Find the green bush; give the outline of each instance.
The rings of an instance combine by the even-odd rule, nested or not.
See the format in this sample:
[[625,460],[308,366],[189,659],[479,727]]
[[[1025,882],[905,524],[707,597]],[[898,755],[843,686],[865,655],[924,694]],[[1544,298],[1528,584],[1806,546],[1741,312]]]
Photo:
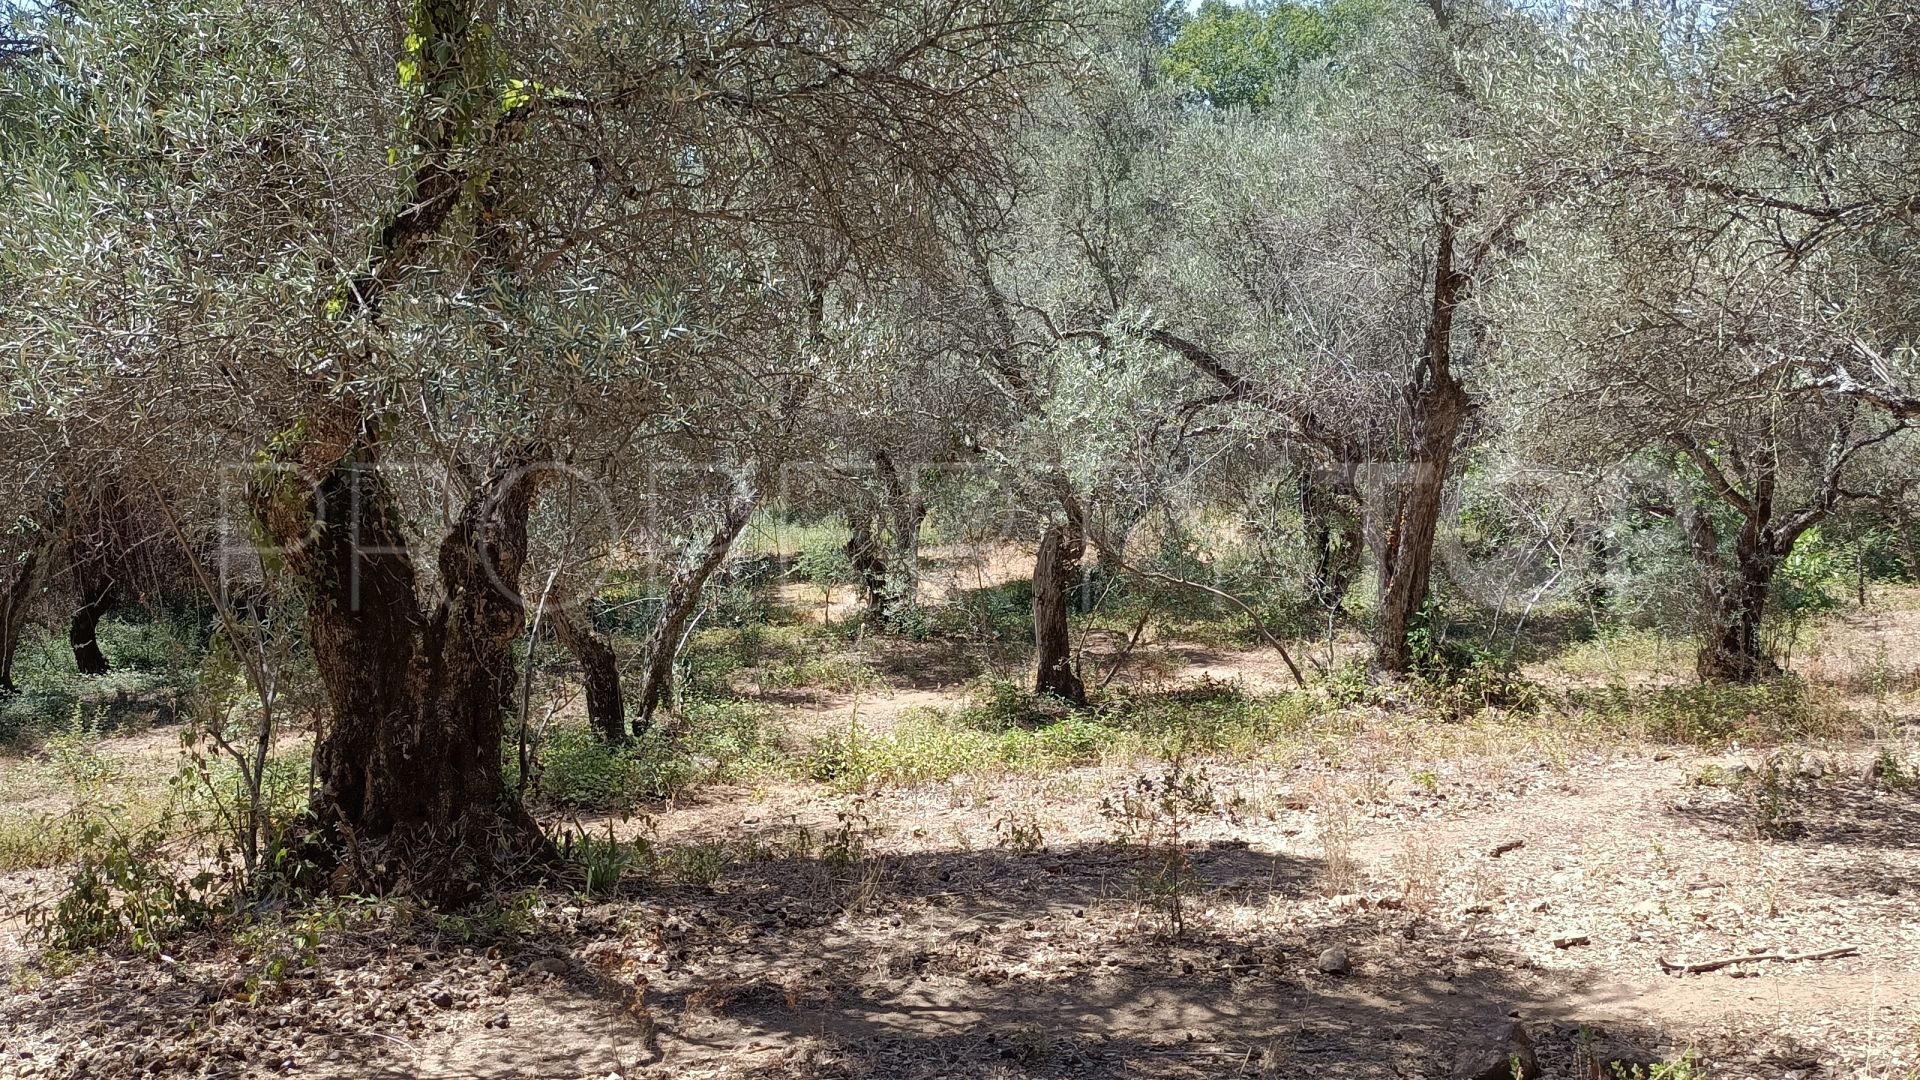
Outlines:
[[968,702],[958,713],[961,724],[985,731],[999,732],[1015,728],[1033,728],[1057,722],[1074,714],[1073,706],[1057,698],[1037,695],[1027,686],[1006,678],[988,677],[974,682]]
[[47,868],[71,862],[76,856],[79,843],[69,820],[62,816],[50,814],[19,815],[10,814],[0,817],[0,871]]
[[583,829],[563,836],[563,851],[578,867],[581,874],[581,896],[588,897],[614,891],[628,871],[637,867],[650,867],[654,857],[651,844],[643,838],[629,841],[616,838],[609,820],[604,837],[598,837]]
[[1412,655],[1411,684],[1418,705],[1445,720],[1467,719],[1489,708],[1512,712],[1534,712],[1546,701],[1543,689],[1520,674],[1509,651],[1493,649],[1475,642],[1450,639],[1438,631],[1431,612],[1423,609],[1407,632]]
[[1241,683],[1204,678],[1197,683],[1166,692],[1109,695],[1099,709],[1102,720],[1161,757],[1186,752],[1248,754],[1305,731],[1322,710],[1319,701],[1312,694],[1287,692],[1253,696]]
[[1032,588],[1030,580],[1020,579],[1002,584],[955,592],[948,602],[924,609],[924,622],[927,635],[965,640],[1030,642],[1032,633]]

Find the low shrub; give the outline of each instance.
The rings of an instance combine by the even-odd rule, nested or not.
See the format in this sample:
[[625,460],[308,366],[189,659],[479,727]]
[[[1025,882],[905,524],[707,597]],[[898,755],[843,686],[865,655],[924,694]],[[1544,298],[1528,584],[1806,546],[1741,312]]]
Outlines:
[[[612,812],[627,811],[646,801],[672,798],[699,784],[774,766],[779,759],[779,745],[769,709],[759,703],[733,698],[690,698],[669,718],[629,742],[610,745],[582,724],[563,724],[549,731],[538,747],[536,793],[540,800],[558,806]],[[510,763],[517,756],[511,751],[505,755]]]
[[1306,730],[1321,712],[1316,698],[1306,694],[1249,695],[1239,684],[1209,681],[1170,692],[1111,694],[1092,709],[1078,710],[1045,701],[1002,681],[980,683],[973,701],[955,714],[929,710],[910,714],[888,732],[872,732],[856,725],[820,738],[799,765],[803,776],[846,790],[926,784],[974,772],[1028,772],[1144,757],[1171,758],[1188,753],[1255,754]]
[[1832,736],[1845,731],[1851,723],[1850,713],[1814,693],[1803,679],[1791,675],[1755,684],[1678,685],[1644,688],[1612,685],[1600,690],[1575,690],[1567,696],[1568,707],[1647,738],[1682,744],[1716,746],[1737,742],[1748,744],[1774,744]]

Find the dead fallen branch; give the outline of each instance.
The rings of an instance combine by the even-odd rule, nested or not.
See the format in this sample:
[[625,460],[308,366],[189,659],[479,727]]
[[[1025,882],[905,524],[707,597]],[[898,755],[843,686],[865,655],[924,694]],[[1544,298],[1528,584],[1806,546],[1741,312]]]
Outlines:
[[1676,974],[1695,974],[1708,972],[1743,963],[1762,962],[1792,963],[1837,958],[1857,955],[1859,950],[1853,945],[1826,950],[1799,954],[1758,953],[1683,964],[1672,962],[1664,958],[1656,958],[1664,972]]

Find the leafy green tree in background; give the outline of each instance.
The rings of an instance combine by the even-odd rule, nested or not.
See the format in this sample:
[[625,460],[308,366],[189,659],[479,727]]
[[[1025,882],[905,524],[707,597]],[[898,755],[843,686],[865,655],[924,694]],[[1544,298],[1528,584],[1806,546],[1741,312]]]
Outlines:
[[1367,0],[1336,0],[1324,5],[1281,2],[1270,5],[1245,6],[1221,0],[1205,0],[1196,13],[1181,24],[1161,59],[1161,70],[1168,79],[1189,90],[1213,108],[1266,108],[1277,102],[1303,65],[1334,55],[1371,21]]

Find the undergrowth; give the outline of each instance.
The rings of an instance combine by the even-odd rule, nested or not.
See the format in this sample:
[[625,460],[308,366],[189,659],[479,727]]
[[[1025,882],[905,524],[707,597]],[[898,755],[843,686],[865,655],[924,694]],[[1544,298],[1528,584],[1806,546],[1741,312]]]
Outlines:
[[1570,691],[1565,697],[1565,710],[1583,715],[1598,723],[1644,739],[1688,745],[1771,744],[1835,737],[1855,729],[1859,722],[1851,713],[1818,693],[1801,678],[1791,675],[1752,685],[1675,685],[1652,687],[1628,687],[1620,685]]
[[[749,775],[773,767],[781,758],[779,735],[769,706],[735,698],[695,697],[682,703],[669,725],[659,725],[623,744],[609,744],[581,724],[562,724],[547,732],[537,748],[537,772],[530,789],[536,801],[555,806],[616,812],[627,811],[644,802],[673,798],[700,784]],[[508,752],[509,774],[517,756]]]
[[958,710],[915,710],[889,731],[874,733],[856,724],[821,738],[799,764],[802,775],[844,791],[923,784],[981,772],[1028,773],[1103,762],[1169,758],[1184,753],[1255,756],[1307,730],[1324,711],[1320,698],[1303,692],[1253,696],[1238,684],[1210,680],[1170,691],[1112,691],[1092,709],[1078,710],[1036,697],[1005,681],[991,680],[978,685],[970,702]]

